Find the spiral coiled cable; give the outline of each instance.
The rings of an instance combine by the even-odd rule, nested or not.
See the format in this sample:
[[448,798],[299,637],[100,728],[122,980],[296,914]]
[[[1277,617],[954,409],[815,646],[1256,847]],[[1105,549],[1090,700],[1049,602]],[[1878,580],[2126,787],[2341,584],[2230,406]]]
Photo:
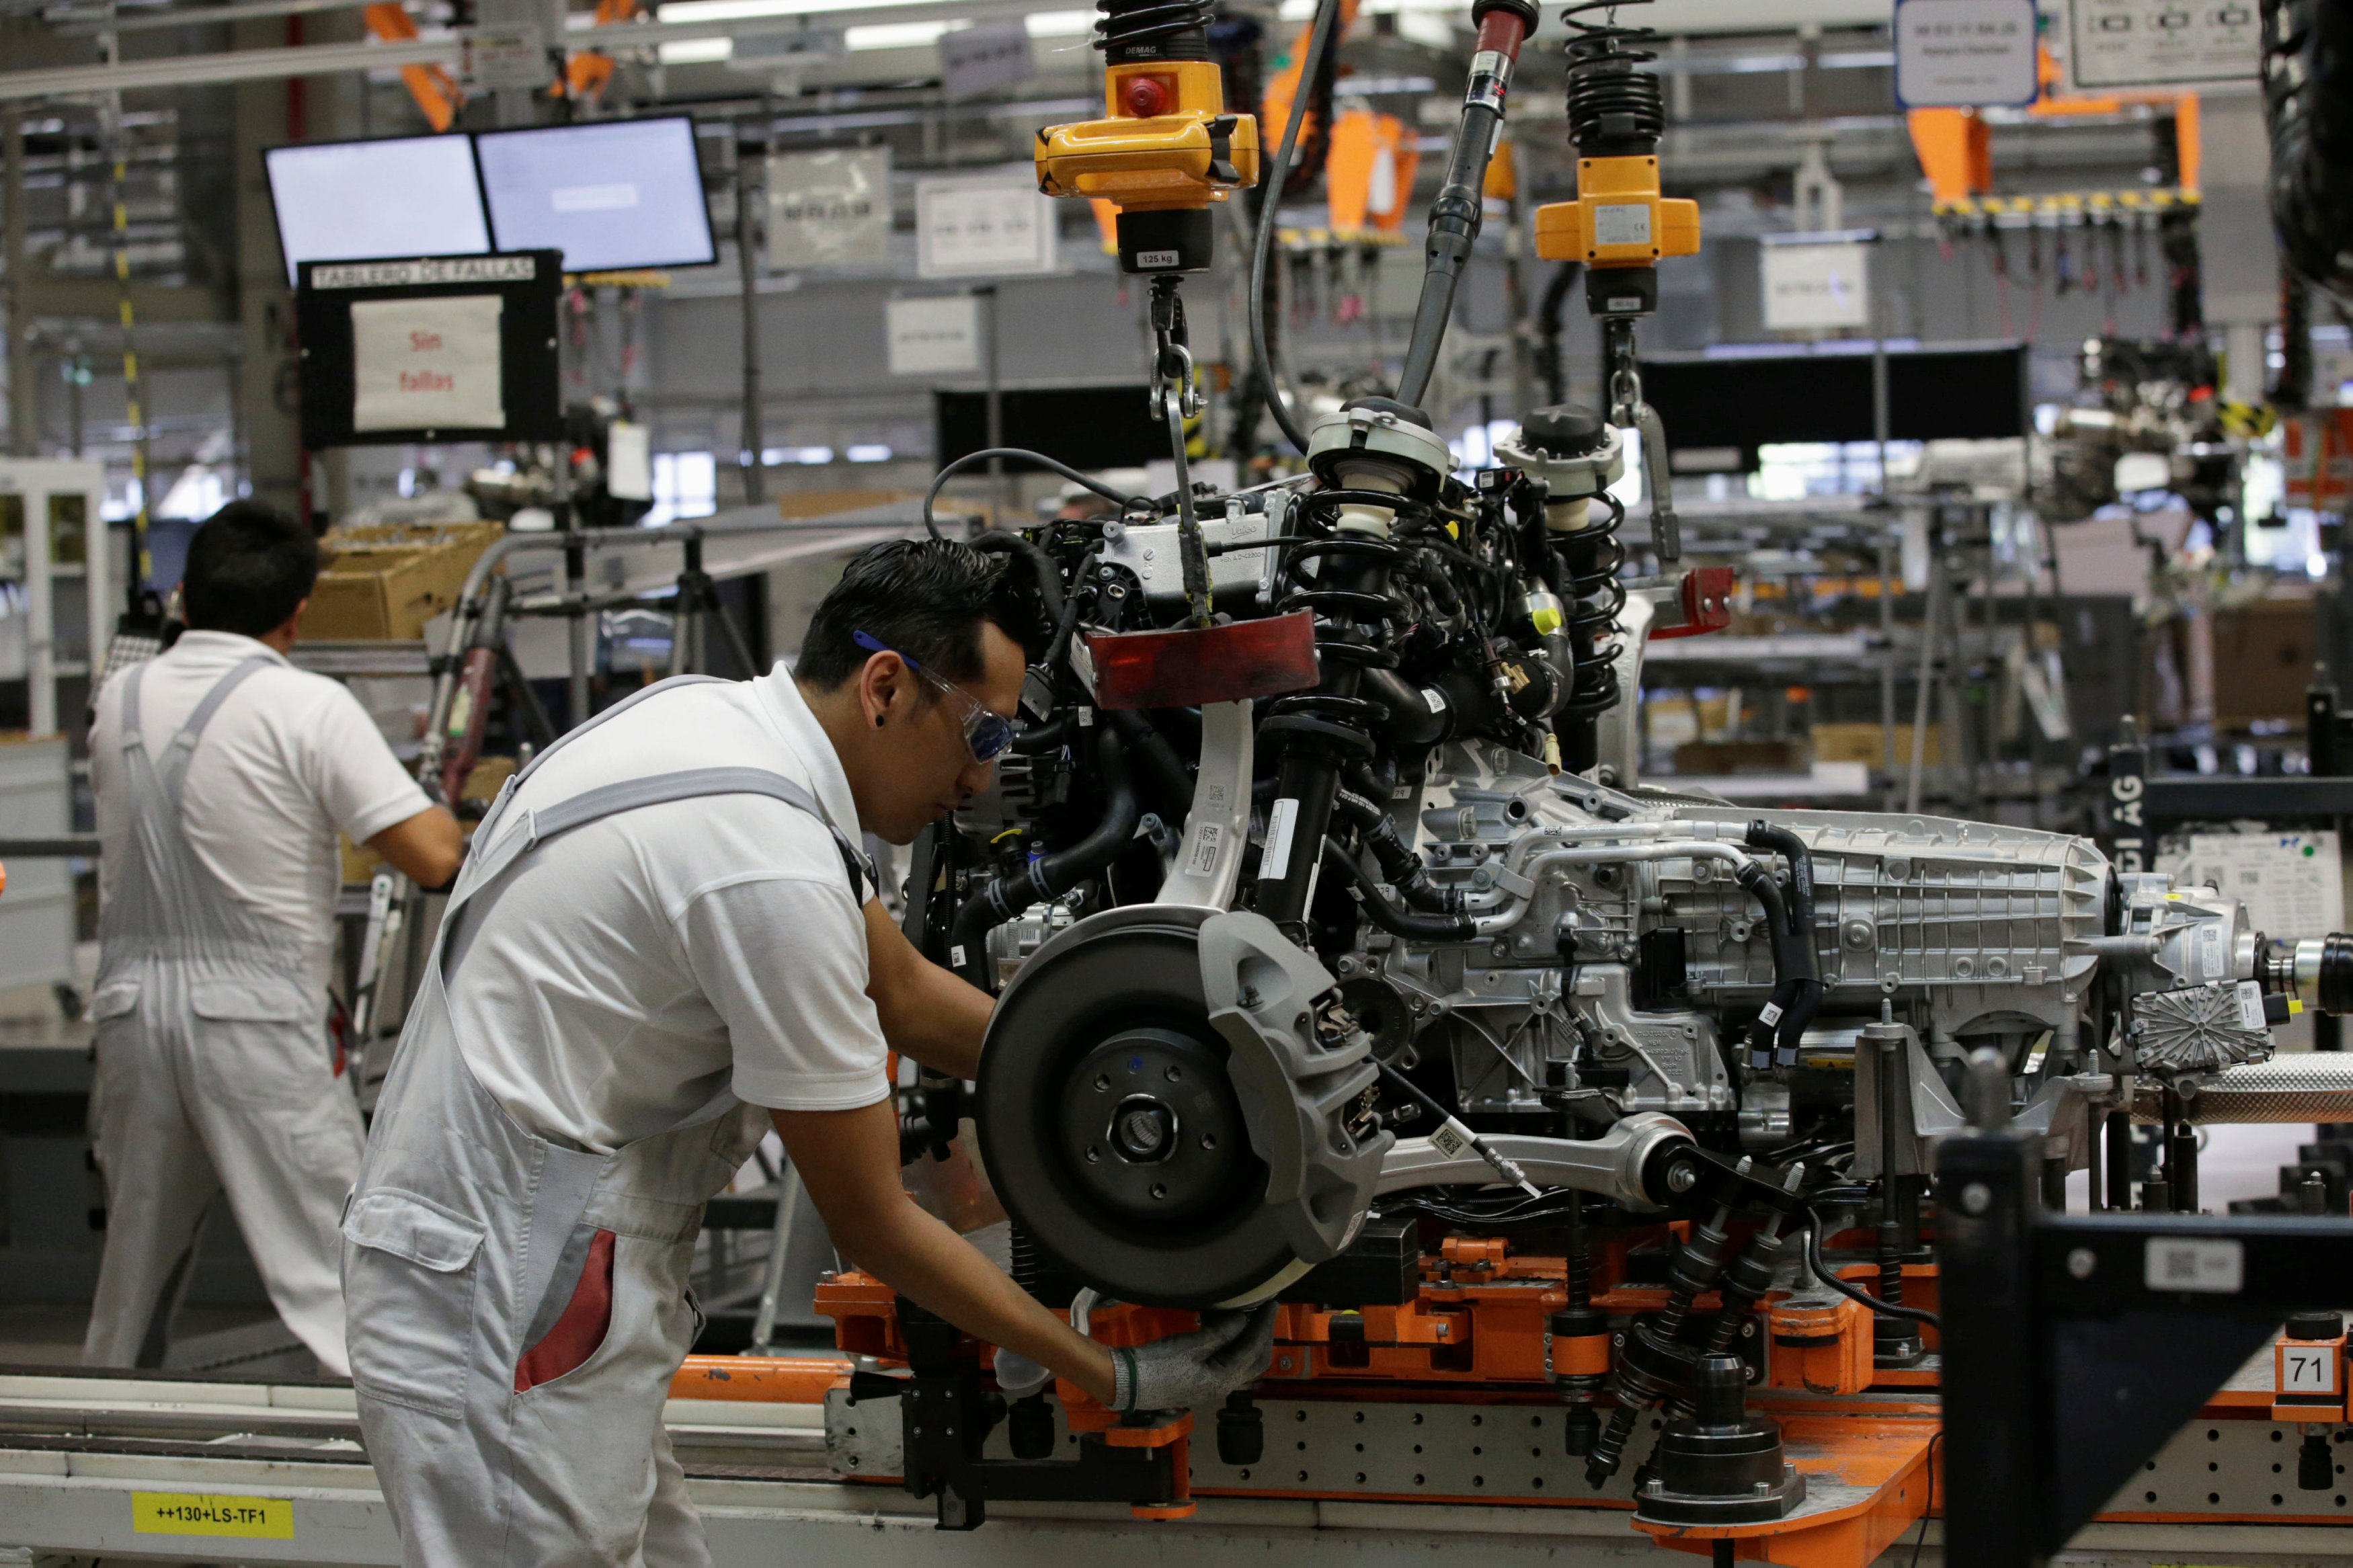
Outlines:
[[1154,60],[1209,60],[1208,31],[1213,14],[1211,0],[1097,0],[1096,8],[1101,15],[1094,27],[1094,44],[1113,65]]
[[1582,20],[1582,13],[1616,10],[1618,0],[1589,0],[1565,12],[1563,20],[1569,28],[1567,111],[1569,138],[1583,158],[1642,155],[1655,150],[1666,124],[1662,89],[1657,74],[1638,68],[1656,59],[1657,34],[1650,28]]

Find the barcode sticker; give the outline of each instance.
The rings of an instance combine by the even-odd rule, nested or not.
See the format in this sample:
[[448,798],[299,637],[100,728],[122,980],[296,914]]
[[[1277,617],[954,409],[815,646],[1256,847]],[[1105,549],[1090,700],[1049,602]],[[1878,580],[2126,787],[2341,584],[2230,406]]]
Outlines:
[[966,950],[964,944],[958,943],[951,946],[950,954],[952,966],[961,968],[966,964]]
[[1275,802],[1269,812],[1259,874],[1261,880],[1282,880],[1288,873],[1294,829],[1300,802],[1294,797],[1282,797]]
[[1430,1144],[1449,1160],[1457,1159],[1472,1148],[1470,1130],[1451,1117],[1429,1136]]
[[1215,823],[1202,823],[1196,828],[1192,851],[1187,867],[1188,874],[1198,876],[1209,874],[1215,867],[1224,831],[1222,825]]
[[2263,992],[2259,984],[2253,981],[2243,981],[2237,987],[2241,1026],[2251,1030],[2263,1030],[2267,1027]]
[[1768,1028],[1778,1025],[1783,1016],[1783,1009],[1777,1004],[1768,1001],[1758,1014],[1759,1022]]
[[2235,1239],[2201,1239],[2180,1237],[2150,1237],[2145,1245],[2145,1284],[2151,1290],[2236,1295],[2242,1288],[2244,1268],[2243,1246]]

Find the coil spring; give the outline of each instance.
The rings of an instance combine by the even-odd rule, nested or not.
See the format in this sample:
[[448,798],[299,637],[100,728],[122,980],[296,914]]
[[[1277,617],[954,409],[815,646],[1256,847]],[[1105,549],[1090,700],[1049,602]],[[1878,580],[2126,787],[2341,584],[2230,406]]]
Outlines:
[[1649,28],[1584,21],[1579,13],[1617,9],[1610,0],[1590,0],[1564,13],[1564,22],[1574,33],[1567,46],[1567,122],[1570,140],[1584,157],[1620,155],[1653,149],[1663,132],[1665,121],[1662,89],[1657,75],[1636,68],[1656,59],[1657,33]]
[[1094,45],[1116,64],[1128,59],[1209,59],[1207,30],[1212,19],[1213,0],[1097,0],[1096,8],[1102,15],[1094,28]]
[[[1407,547],[1385,539],[1337,533],[1331,514],[1348,504],[1371,506],[1392,511],[1400,525],[1428,521],[1429,507],[1385,491],[1324,489],[1301,499],[1293,511],[1298,522],[1319,531],[1282,551],[1276,573],[1276,614],[1313,611],[1317,653],[1324,667],[1393,668],[1399,662],[1395,650],[1374,640],[1354,640],[1343,633],[1356,623],[1383,620],[1401,623],[1412,614],[1409,605],[1398,595],[1322,586],[1300,574],[1307,561],[1350,558],[1401,564],[1410,553]],[[1368,733],[1387,714],[1381,705],[1369,700],[1317,691],[1282,698],[1269,705],[1270,715],[1303,714]]]
[[1605,519],[1588,523],[1571,547],[1582,558],[1573,567],[1565,562],[1568,631],[1574,663],[1571,689],[1560,710],[1562,716],[1586,717],[1616,706],[1620,698],[1615,665],[1622,646],[1618,618],[1628,595],[1618,573],[1627,555],[1619,533],[1627,517],[1622,503],[1606,492],[1595,499],[1607,510]]

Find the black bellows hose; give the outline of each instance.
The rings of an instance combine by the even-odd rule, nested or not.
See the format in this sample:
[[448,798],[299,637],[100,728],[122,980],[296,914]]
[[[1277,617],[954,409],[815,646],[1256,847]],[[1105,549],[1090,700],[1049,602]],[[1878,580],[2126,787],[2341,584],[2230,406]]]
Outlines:
[[1326,863],[1348,878],[1374,922],[1391,934],[1413,940],[1453,942],[1472,941],[1477,933],[1472,919],[1466,915],[1423,914],[1401,908],[1386,898],[1368,872],[1334,839],[1325,838],[1323,852]]
[[965,901],[951,926],[952,958],[962,955],[954,965],[970,977],[986,970],[982,944],[988,931],[1033,904],[1052,901],[1084,879],[1107,868],[1133,839],[1141,816],[1141,807],[1130,776],[1124,745],[1116,729],[1106,726],[1098,731],[1095,750],[1097,772],[1105,804],[1104,815],[1088,836],[1068,848],[1035,858],[1021,871],[991,879]]
[[1459,916],[1465,912],[1461,890],[1440,886],[1431,879],[1419,859],[1402,839],[1379,806],[1371,799],[1344,788],[1335,792],[1334,816],[1353,826],[1380,865],[1385,877],[1409,906],[1441,915]]

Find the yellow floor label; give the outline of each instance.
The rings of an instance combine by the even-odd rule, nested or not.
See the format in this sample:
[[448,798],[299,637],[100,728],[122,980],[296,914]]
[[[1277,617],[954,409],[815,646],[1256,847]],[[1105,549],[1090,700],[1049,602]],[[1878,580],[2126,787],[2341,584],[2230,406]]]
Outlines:
[[185,1494],[139,1491],[132,1493],[134,1532],[259,1539],[292,1540],[295,1533],[290,1499],[210,1494]]

